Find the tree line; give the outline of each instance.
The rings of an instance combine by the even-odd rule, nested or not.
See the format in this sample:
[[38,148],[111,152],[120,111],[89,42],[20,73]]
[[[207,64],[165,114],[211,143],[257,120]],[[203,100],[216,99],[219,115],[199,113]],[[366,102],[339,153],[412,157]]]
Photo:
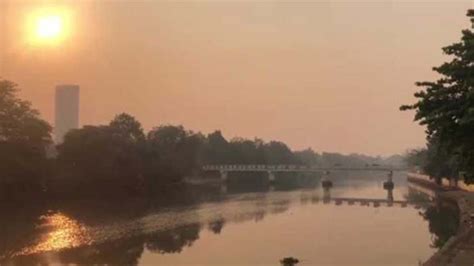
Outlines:
[[197,176],[201,165],[208,164],[289,164],[331,166],[354,166],[361,167],[400,162],[400,155],[384,159],[380,157],[372,157],[358,154],[344,155],[337,153],[317,153],[310,149],[299,151],[292,151],[285,143],[277,141],[266,142],[257,138],[252,140],[241,138],[226,139],[219,130],[206,135],[188,130],[179,125],[158,125],[146,133],[138,120],[126,113],[119,114],[107,125],[86,125],[81,128],[71,130],[65,135],[62,144],[53,145],[51,134],[52,128],[28,102],[18,98],[18,87],[12,82],[0,79],[0,195],[7,197],[46,194],[61,197],[75,195],[87,196],[102,195],[141,195],[163,189],[173,184],[180,184],[186,176]]
[[401,106],[401,110],[415,110],[415,121],[426,127],[427,141],[426,148],[411,151],[408,155],[407,159],[410,164],[418,166],[422,170],[439,181],[444,177],[464,178],[467,183],[474,183],[474,31],[474,10],[468,10],[467,16],[472,24],[471,29],[463,29],[461,40],[441,50],[452,59],[432,69],[440,76],[436,81],[417,82],[416,85],[423,88],[414,95],[418,100],[415,104]]

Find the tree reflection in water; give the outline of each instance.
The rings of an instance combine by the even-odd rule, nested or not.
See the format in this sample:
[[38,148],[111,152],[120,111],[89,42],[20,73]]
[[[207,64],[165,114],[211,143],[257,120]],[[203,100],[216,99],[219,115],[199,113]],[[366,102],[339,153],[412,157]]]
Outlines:
[[460,223],[459,211],[456,205],[437,199],[432,200],[425,194],[414,189],[410,188],[406,199],[412,202],[415,202],[416,206],[420,209],[419,213],[429,224],[429,230],[433,237],[431,246],[434,248],[442,248],[449,238],[456,234]]
[[[192,218],[190,223],[179,226],[156,231],[154,230],[149,231],[148,225],[142,224],[141,217],[154,216],[158,215],[165,205],[167,208],[188,209],[200,202],[199,193],[193,192],[194,201],[188,200],[178,203],[170,202],[162,203],[156,200],[149,202],[144,201],[112,202],[78,202],[56,206],[53,210],[46,208],[39,208],[35,210],[27,210],[19,208],[6,209],[0,210],[4,213],[12,213],[17,220],[0,219],[0,228],[2,235],[0,239],[0,265],[68,265],[72,264],[85,265],[137,265],[144,251],[162,254],[179,253],[199,239],[200,230],[207,228],[215,234],[220,234],[228,222],[239,223],[247,221],[261,221],[266,215],[279,213],[287,211],[291,202],[287,200],[270,200],[263,194],[253,198],[246,203],[256,208],[244,208],[242,213],[237,214],[232,212],[212,218],[210,217],[202,220],[198,217]],[[47,236],[54,232],[54,228],[44,223],[44,217],[53,217],[60,214],[88,228],[97,228],[101,229],[103,225],[125,222],[127,224],[133,223],[136,227],[132,233],[124,232],[117,233],[121,237],[103,241],[87,243],[77,246],[65,246],[61,248],[36,252],[28,252],[23,255],[14,255],[26,247],[33,247],[39,243],[44,243]],[[205,203],[212,204],[220,199],[206,197]],[[107,230],[126,229],[107,226]],[[100,236],[108,233],[99,231]],[[93,231],[97,235],[97,230]]]
[[429,221],[429,229],[431,233],[435,236],[432,241],[432,247],[439,248],[443,247],[450,237],[455,235],[458,229],[459,225],[459,213],[456,206],[453,206],[449,204],[438,203],[434,206],[430,206],[419,214],[421,214],[425,220]]
[[84,247],[67,250],[59,252],[58,256],[60,263],[67,265],[69,264],[88,265],[137,265],[140,258],[144,250],[143,245],[143,240],[138,238],[134,238],[130,239],[127,239],[105,243],[103,244]]
[[146,248],[149,251],[162,254],[171,253],[180,253],[185,247],[189,247],[198,239],[201,228],[201,224],[193,224],[145,236],[135,237],[110,241],[105,243],[62,250],[24,256],[18,256],[11,259],[4,258],[0,263],[2,265],[45,265],[54,264],[67,265],[71,264],[84,265],[137,265],[142,254]]
[[220,218],[216,220],[209,223],[208,227],[210,231],[211,231],[215,234],[220,234],[224,226],[225,222],[226,221],[222,218]]
[[[162,193],[151,199],[142,199],[107,202],[81,201],[50,204],[46,207],[40,207],[36,210],[28,210],[21,208],[14,208],[1,211],[12,215],[13,219],[0,219],[0,228],[2,235],[0,239],[0,265],[72,264],[95,265],[111,264],[116,265],[137,265],[144,251],[161,254],[178,253],[191,246],[199,239],[201,230],[206,228],[215,234],[220,234],[226,224],[250,221],[259,222],[268,215],[286,212],[292,203],[301,201],[307,204],[316,204],[323,198],[319,188],[296,194],[278,191],[290,191],[294,187],[300,191],[299,185],[275,182],[271,187],[267,184],[262,184],[256,193],[249,193],[249,189],[242,186],[229,187],[229,191],[224,195],[218,186],[201,187],[193,189],[177,190],[172,193]],[[39,217],[60,213],[72,221],[86,227],[86,231],[92,233],[90,242],[39,251],[12,257],[16,252],[43,242],[52,228],[45,225]],[[359,182],[350,185],[363,187],[365,183]],[[291,201],[288,195],[296,196]],[[272,189],[276,193],[265,193]],[[367,183],[373,182],[367,179]]]
[[192,245],[195,240],[199,239],[199,233],[202,226],[198,223],[185,226],[153,234],[147,238],[145,245],[149,251],[162,254],[167,253],[180,253],[184,247]]

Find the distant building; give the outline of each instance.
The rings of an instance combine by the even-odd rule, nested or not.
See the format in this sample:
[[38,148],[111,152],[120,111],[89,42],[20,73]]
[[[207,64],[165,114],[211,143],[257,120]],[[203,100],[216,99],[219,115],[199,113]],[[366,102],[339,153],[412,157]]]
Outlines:
[[56,87],[55,98],[55,125],[54,129],[55,141],[57,143],[63,142],[64,135],[70,130],[73,129],[78,128],[79,124],[79,86],[75,85],[59,85]]

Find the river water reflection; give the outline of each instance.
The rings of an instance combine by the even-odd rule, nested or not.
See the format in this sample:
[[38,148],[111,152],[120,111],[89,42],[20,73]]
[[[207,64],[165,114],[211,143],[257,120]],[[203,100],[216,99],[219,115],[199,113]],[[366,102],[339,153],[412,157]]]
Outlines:
[[[0,223],[0,265],[60,264],[192,265],[277,265],[280,259],[290,256],[298,258],[301,265],[415,265],[429,258],[456,231],[458,222],[454,208],[441,208],[426,197],[409,188],[404,175],[400,173],[394,177],[395,189],[389,192],[383,189],[384,176],[362,175],[345,178],[334,178],[334,186],[330,191],[330,202],[320,186],[289,189],[284,186],[261,187],[253,192],[243,188],[238,189],[214,187],[191,188],[151,200],[131,200],[112,203],[96,202],[74,202],[50,204],[36,208],[24,208],[12,207],[3,211],[4,215]],[[409,205],[395,204],[390,208],[386,202],[364,204],[350,199],[359,198],[385,200],[393,197],[394,201],[410,201]]]

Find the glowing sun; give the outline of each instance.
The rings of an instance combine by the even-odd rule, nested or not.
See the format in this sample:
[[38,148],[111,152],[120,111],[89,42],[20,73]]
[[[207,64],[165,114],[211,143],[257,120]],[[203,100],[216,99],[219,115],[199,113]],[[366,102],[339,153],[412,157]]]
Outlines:
[[61,34],[63,29],[63,22],[60,16],[52,15],[47,15],[49,16],[39,17],[36,23],[36,36],[42,39],[52,39],[60,37]]
[[44,8],[31,11],[28,15],[26,21],[26,28],[27,32],[26,36],[29,43],[35,46],[55,46],[60,44],[70,37],[72,29],[72,14],[69,9],[56,7],[52,7],[50,8]]

